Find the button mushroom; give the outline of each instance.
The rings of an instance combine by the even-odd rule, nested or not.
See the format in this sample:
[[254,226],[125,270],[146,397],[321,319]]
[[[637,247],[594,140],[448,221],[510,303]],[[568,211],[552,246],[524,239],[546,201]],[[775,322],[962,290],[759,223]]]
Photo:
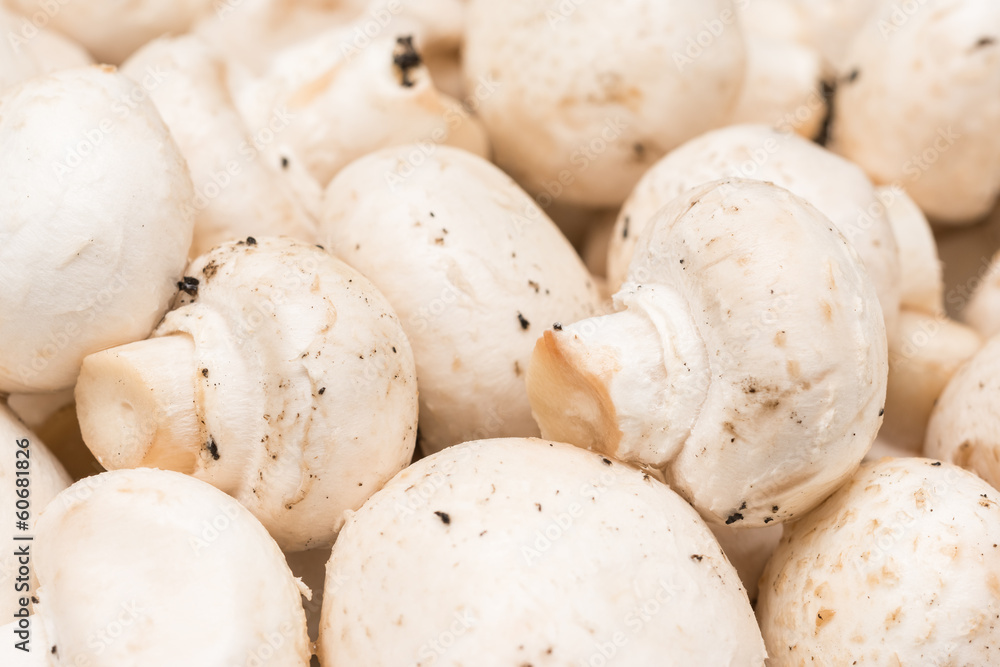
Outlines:
[[0,286],[0,341],[0,392],[56,390],[72,386],[86,354],[146,337],[165,312],[183,270],[192,233],[192,219],[184,213],[192,202],[192,185],[186,163],[157,112],[140,87],[111,68],[91,67],[62,71],[23,82],[0,97]]
[[388,302],[362,275],[313,246],[287,239],[248,239],[244,242],[223,245],[191,262],[174,310],[168,313],[151,338],[94,354],[86,358],[76,390],[77,408],[84,440],[104,466],[114,469],[142,466],[177,470],[206,481],[234,496],[257,516],[284,550],[295,551],[330,545],[340,527],[344,510],[355,508],[411,460],[416,436],[417,392],[411,348]]
[[885,207],[878,199],[873,185],[858,167],[801,137],[759,125],[743,125],[724,128],[698,137],[670,153],[645,174],[621,210],[609,251],[608,278],[611,289],[616,290],[623,282],[638,238],[655,213],[687,189],[716,179],[730,177],[749,178],[772,182],[800,196],[819,209],[852,244],[860,256],[875,286],[891,341],[894,334],[900,299],[900,273],[898,249]]
[[79,482],[60,494],[46,509],[38,523],[33,556],[41,588],[34,623],[44,627],[48,645],[31,647],[50,655],[53,664],[103,666],[251,665],[308,666],[310,653],[300,593],[306,593],[294,579],[278,547],[252,515],[232,499],[207,484],[174,472],[158,470],[111,471]]
[[988,213],[1000,194],[1000,158],[996,130],[1000,121],[1000,5],[993,0],[927,0],[913,12],[905,13],[894,3],[881,3],[851,45],[837,91],[831,135],[831,148],[860,165],[879,184],[901,184],[932,221],[950,224],[969,224]]
[[538,432],[530,410],[524,380],[533,345],[541,330],[595,314],[601,308],[601,297],[577,254],[533,200],[502,172],[477,156],[448,147],[410,146],[379,151],[351,164],[330,183],[320,230],[326,248],[368,276],[395,307],[414,349],[420,393],[421,447],[427,454],[466,440],[494,436],[532,436]]
[[625,286],[614,296],[617,312],[548,331],[537,343],[527,377],[528,394],[543,437],[565,441],[627,461],[663,469],[669,484],[712,522],[757,527],[795,517],[817,505],[855,471],[879,429],[886,385],[887,357],[884,323],[871,281],[850,245],[821,212],[794,194],[767,182],[734,179],[702,185],[677,198],[652,219],[640,238]]
[[745,60],[744,41],[731,0],[707,0],[699,2],[666,2],[646,0],[624,3],[596,0],[585,2],[543,3],[527,0],[474,0],[469,4],[463,57],[467,86],[471,87],[487,78],[495,83],[495,91],[479,100],[479,112],[493,144],[497,163],[532,194],[558,197],[569,203],[599,207],[620,205],[644,172],[665,153],[694,136],[725,124],[732,115],[744,81]]
[[1000,495],[993,487],[956,467],[927,459],[905,458],[866,463],[850,481],[804,519],[790,523],[761,580],[757,612],[772,667],[812,664],[847,665],[995,665],[1000,644],[1000,560],[997,556],[1000,539]]
[[319,647],[321,664],[376,667],[441,662],[453,665],[651,665],[658,664],[763,665],[765,654],[746,593],[710,531],[689,505],[664,485],[638,470],[564,444],[525,439],[468,442],[419,461],[396,477],[349,518],[328,563]]

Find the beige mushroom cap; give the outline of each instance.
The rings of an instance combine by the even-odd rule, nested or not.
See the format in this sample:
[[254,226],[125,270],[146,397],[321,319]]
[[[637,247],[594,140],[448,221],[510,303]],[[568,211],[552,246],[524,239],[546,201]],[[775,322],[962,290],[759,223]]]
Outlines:
[[772,667],[812,664],[995,665],[1000,648],[1000,553],[1000,494],[988,484],[955,466],[925,459],[905,458],[866,463],[850,481],[804,519],[787,525],[782,540],[762,576],[757,612]]
[[0,341],[0,391],[44,391],[72,387],[86,354],[147,336],[166,310],[183,270],[192,233],[192,219],[185,214],[193,195],[187,164],[154,107],[135,83],[109,68],[91,67],[63,71],[23,82],[0,97],[0,282],[5,287],[0,294]]
[[972,471],[994,486],[1000,486],[1000,406],[995,397],[1000,388],[1000,338],[994,337],[954,374],[937,401],[928,424],[924,446],[924,455],[959,465]]
[[322,664],[376,667],[415,664],[490,667],[517,665],[653,664],[763,665],[764,653],[752,611],[741,583],[706,525],[684,501],[663,484],[637,470],[568,445],[531,439],[471,441],[419,461],[397,476],[349,519],[328,563],[319,654]]
[[499,169],[475,155],[451,147],[418,145],[380,150],[347,166],[331,183],[326,192],[326,208],[321,224],[321,241],[327,249],[368,276],[395,307],[414,349],[420,393],[421,448],[428,453],[471,439],[499,436],[537,436],[524,383],[532,348],[540,332],[558,322],[566,324],[599,312],[602,298],[578,255],[537,204]]
[[901,307],[934,315],[942,315],[944,311],[943,295],[944,291],[943,270],[932,228],[921,210],[907,193],[900,186],[892,185],[877,188],[877,197],[884,205],[899,251],[901,298]]
[[985,270],[980,273],[979,280],[968,302],[962,311],[961,316],[964,321],[975,329],[984,337],[992,337],[1000,332],[1000,253],[996,253]]
[[141,466],[166,468],[193,475],[234,496],[261,521],[284,550],[297,551],[331,544],[342,524],[344,510],[355,509],[412,459],[417,429],[417,387],[411,348],[389,303],[363,275],[314,246],[287,239],[260,238],[221,246],[191,262],[187,274],[195,280],[149,339],[87,356],[75,393],[83,438],[102,464],[111,469]]
[[310,653],[300,594],[305,592],[293,577],[279,549],[260,523],[235,501],[209,485],[186,476],[163,470],[127,470],[110,472],[82,480],[63,492],[47,507],[38,524],[33,561],[41,584],[35,620],[43,622],[57,665],[121,666],[248,665],[264,656],[267,664],[277,667],[306,667]]
[[882,3],[852,44],[837,93],[830,147],[860,165],[878,184],[901,184],[932,221],[950,224],[968,224],[989,213],[1000,194],[1000,145],[996,128],[1000,126],[1000,4],[995,0],[928,0],[914,5],[915,11],[903,12],[898,3]]
[[609,251],[608,277],[611,288],[616,289],[623,282],[638,239],[654,214],[685,190],[719,178],[734,177],[769,181],[798,195],[820,210],[852,244],[863,261],[877,292],[890,338],[894,333],[900,298],[900,262],[897,246],[885,207],[877,197],[874,186],[859,168],[808,140],[788,132],[781,132],[762,125],[738,125],[713,131],[692,140],[670,153],[645,174],[621,210]]
[[629,272],[629,280],[615,296],[617,312],[546,332],[536,346],[528,375],[528,394],[543,435],[663,470],[669,483],[711,522],[756,527],[793,518],[814,507],[855,471],[879,429],[888,373],[885,328],[872,284],[851,245],[815,207],[785,189],[760,181],[735,179],[704,184],[677,198],[656,215],[641,236]]
[[665,153],[693,136],[727,123],[735,107],[744,81],[745,58],[743,38],[732,1],[666,2],[650,0],[541,3],[530,0],[472,0],[467,17],[464,65],[468,88],[488,80],[493,91],[479,99],[479,111],[494,146],[496,162],[532,194],[560,192],[566,202],[594,206],[619,206],[645,171]]

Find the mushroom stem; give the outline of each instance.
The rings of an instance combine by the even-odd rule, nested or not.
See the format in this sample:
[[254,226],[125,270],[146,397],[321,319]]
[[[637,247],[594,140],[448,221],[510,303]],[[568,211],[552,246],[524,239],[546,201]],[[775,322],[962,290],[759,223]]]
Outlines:
[[84,441],[102,465],[112,468],[154,467],[189,474],[194,471],[203,442],[196,403],[196,368],[193,339],[185,333],[139,341],[93,354],[85,358],[75,392],[79,420]]

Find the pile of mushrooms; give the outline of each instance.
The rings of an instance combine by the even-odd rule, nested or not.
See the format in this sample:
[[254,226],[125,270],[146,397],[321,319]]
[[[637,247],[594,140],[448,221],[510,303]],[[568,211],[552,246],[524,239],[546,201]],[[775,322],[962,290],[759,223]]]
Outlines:
[[1000,662],[1000,514],[1000,5],[994,0],[559,0],[130,0],[0,0],[0,585],[0,664],[30,667],[448,665],[452,667],[875,664],[985,665]]

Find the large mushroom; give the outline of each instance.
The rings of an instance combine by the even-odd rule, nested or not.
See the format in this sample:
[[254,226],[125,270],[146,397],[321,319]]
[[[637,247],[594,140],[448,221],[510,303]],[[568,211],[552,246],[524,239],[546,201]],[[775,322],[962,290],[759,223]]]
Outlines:
[[815,511],[785,527],[785,533],[762,578],[757,612],[772,667],[814,664],[845,665],[995,665],[1000,648],[1000,495],[993,487],[954,466],[920,458],[888,459],[865,464],[858,473]]
[[342,523],[344,510],[354,509],[411,460],[416,437],[417,391],[411,347],[389,303],[361,274],[316,247],[288,239],[252,239],[223,245],[191,262],[174,310],[168,313],[151,338],[87,356],[76,389],[77,409],[85,442],[104,466],[114,469],[142,466],[175,470],[205,480],[235,497],[259,518],[285,551],[303,550],[330,545]]
[[181,277],[192,236],[192,186],[187,164],[143,88],[108,67],[87,67],[30,79],[6,91],[0,99],[0,308],[0,392],[57,390],[73,386],[84,355],[145,337],[162,317]]
[[320,236],[327,249],[368,276],[395,307],[414,349],[420,393],[421,447],[427,454],[467,440],[498,436],[537,436],[523,379],[538,332],[558,322],[566,324],[598,313],[602,298],[576,252],[536,203],[505,174],[481,158],[457,149],[441,146],[409,146],[379,151],[349,165],[328,187]]
[[34,646],[55,665],[87,665],[91,667],[265,664],[276,667],[306,667],[311,656],[300,595],[309,592],[294,579],[280,550],[259,522],[235,501],[209,485],[186,476],[163,470],[127,470],[110,472],[82,480],[55,498],[40,518],[33,547],[33,562],[40,582],[39,599],[32,622],[43,627],[47,646]]
[[635,0],[625,3],[603,0],[550,4],[527,0],[472,0],[468,11],[463,64],[468,88],[490,80],[493,91],[480,99],[479,112],[494,146],[497,163],[533,195],[545,194],[575,204],[599,207],[620,206],[642,174],[664,154],[689,139],[729,121],[744,83],[745,58],[744,43],[735,8],[730,0],[681,1]]
[[709,529],[688,504],[663,484],[640,471],[565,444],[529,439],[503,439],[465,443],[423,459],[402,472],[349,518],[328,563],[319,647],[321,664],[377,667],[442,662],[457,666],[653,664],[763,665],[765,653],[745,590]]
[[529,398],[543,436],[599,451],[614,458],[663,470],[669,483],[711,522],[756,527],[797,517],[815,506],[854,473],[881,425],[887,370],[885,327],[872,283],[850,244],[818,209],[785,189],[760,181],[734,179],[704,184],[675,199],[650,221],[640,238],[626,283],[614,298],[617,312],[547,331],[536,345],[527,380]]

